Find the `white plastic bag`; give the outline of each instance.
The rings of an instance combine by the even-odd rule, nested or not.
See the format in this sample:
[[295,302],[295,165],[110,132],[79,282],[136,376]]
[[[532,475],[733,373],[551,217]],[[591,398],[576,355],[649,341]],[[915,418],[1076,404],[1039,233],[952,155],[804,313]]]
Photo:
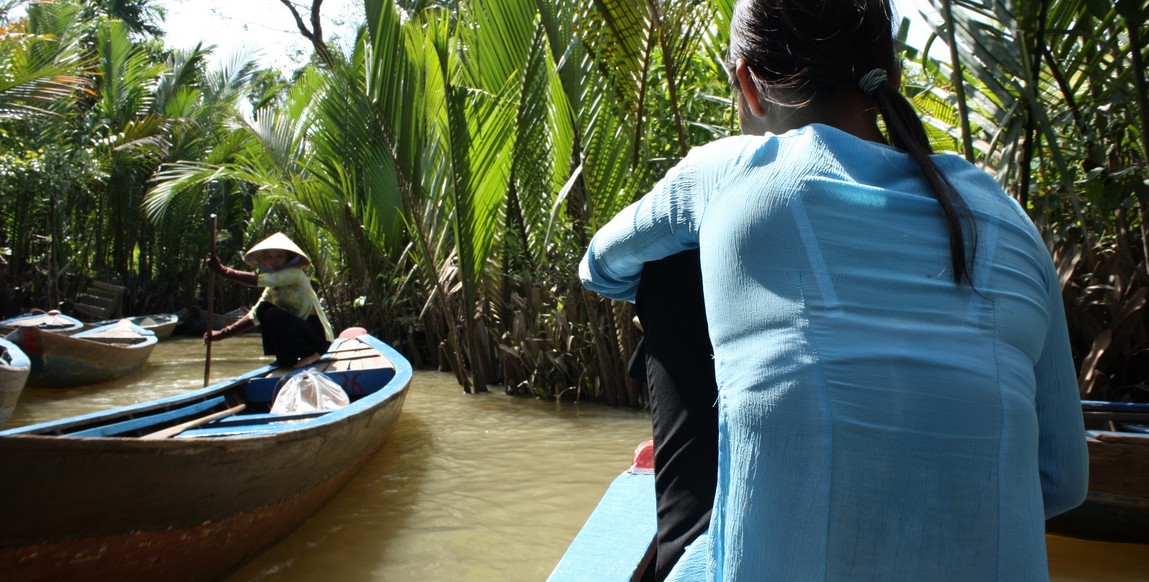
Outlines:
[[337,409],[349,404],[349,398],[341,386],[322,373],[310,369],[305,370],[291,377],[279,392],[269,412],[277,414],[288,414]]

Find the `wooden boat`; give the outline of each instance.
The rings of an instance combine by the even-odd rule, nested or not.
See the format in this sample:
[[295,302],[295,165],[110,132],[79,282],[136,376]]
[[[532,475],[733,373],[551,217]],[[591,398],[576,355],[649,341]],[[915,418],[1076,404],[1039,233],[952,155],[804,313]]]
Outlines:
[[1089,491],[1085,502],[1077,508],[1047,521],[1047,531],[1056,534],[1096,540],[1135,543],[1149,543],[1149,404],[1125,403],[1098,401],[1082,401],[1086,424],[1089,455]]
[[0,321],[0,335],[6,335],[23,328],[35,328],[41,331],[66,334],[78,331],[83,328],[83,324],[80,320],[63,314],[57,310],[29,313]]
[[275,392],[296,371],[268,366],[187,394],[114,410],[0,432],[0,463],[6,477],[0,480],[0,580],[218,580],[286,534],[335,494],[383,444],[398,418],[413,374],[409,363],[388,345],[365,333],[352,337],[346,331],[314,367],[342,386],[351,404],[335,410],[285,415],[269,414]]
[[[179,322],[174,332],[181,335],[202,336],[208,325],[208,313],[194,306],[180,310],[177,314]],[[248,308],[238,308],[225,313],[213,313],[211,317],[213,330],[219,330],[236,322],[249,312]],[[252,328],[248,333],[259,328]]]
[[98,383],[127,375],[141,368],[147,361],[157,342],[154,334],[126,321],[120,322],[67,335],[44,332],[35,327],[21,327],[7,337],[30,358],[31,372],[28,379],[28,386],[51,387],[66,387]]
[[[180,317],[176,314],[153,314],[151,315],[146,315],[123,318],[140,327],[155,334],[157,340],[161,341],[170,338],[179,323]],[[119,320],[114,319],[84,324],[86,328],[94,328],[117,323]]]
[[4,339],[0,339],[0,425],[3,425],[13,412],[19,396],[24,388],[26,380],[30,372],[30,362],[27,356],[14,344]]
[[654,542],[657,529],[653,463],[653,441],[646,441],[636,449],[631,467],[615,478],[598,504],[548,578],[548,582],[573,582],[577,581],[616,582],[641,580],[653,566],[655,547]]

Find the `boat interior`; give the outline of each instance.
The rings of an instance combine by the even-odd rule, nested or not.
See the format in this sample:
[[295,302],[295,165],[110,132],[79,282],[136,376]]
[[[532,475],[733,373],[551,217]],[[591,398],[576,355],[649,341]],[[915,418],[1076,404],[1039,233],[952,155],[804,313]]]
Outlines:
[[[95,438],[104,437],[135,438],[150,440],[169,438],[211,438],[268,434],[284,430],[286,424],[317,418],[339,410],[321,410],[290,414],[275,414],[270,411],[278,391],[296,374],[303,371],[290,368],[264,368],[246,375],[188,395],[89,416],[4,432],[0,435],[20,434]],[[387,386],[397,373],[391,361],[369,345],[356,340],[345,341],[307,369],[319,372],[342,387],[352,405]]]

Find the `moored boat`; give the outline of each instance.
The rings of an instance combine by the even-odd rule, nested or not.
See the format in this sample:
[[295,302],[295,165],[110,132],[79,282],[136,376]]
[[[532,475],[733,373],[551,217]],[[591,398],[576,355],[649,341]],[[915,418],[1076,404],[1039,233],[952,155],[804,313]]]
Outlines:
[[[194,306],[180,310],[177,314],[179,321],[174,333],[182,335],[202,336],[208,328],[209,313]],[[223,313],[210,313],[212,330],[219,330],[236,322],[249,312],[248,308],[239,308]],[[249,333],[258,328],[252,328]]]
[[1089,490],[1086,500],[1081,506],[1047,521],[1047,531],[1056,534],[1102,541],[1134,543],[1149,543],[1149,404],[1096,401],[1082,401],[1086,425],[1089,454]]
[[657,526],[653,466],[653,441],[645,441],[636,449],[631,467],[615,478],[548,578],[548,582],[616,582],[641,580],[653,566]]
[[41,311],[25,314],[0,321],[0,335],[6,335],[23,328],[33,328],[46,332],[67,334],[81,330],[85,325],[79,320],[55,310],[45,312]]
[[28,378],[28,386],[51,387],[67,387],[98,383],[127,375],[143,367],[158,342],[154,334],[126,321],[120,321],[113,324],[82,331],[69,335],[42,332],[38,327],[21,327],[7,337],[27,355],[31,363],[31,372]]
[[0,481],[4,520],[0,520],[0,579],[123,580],[214,580],[222,577],[289,532],[338,491],[381,448],[399,416],[413,374],[409,363],[389,346],[368,334],[340,338],[313,368],[339,384],[350,398],[349,405],[332,410],[289,414],[269,413],[276,392],[296,371],[265,366],[241,376],[187,394],[104,412],[0,432],[0,463],[8,477]]
[[2,426],[12,413],[20,395],[23,390],[30,371],[30,362],[26,355],[14,344],[4,339],[0,339],[0,426]]
[[[140,327],[153,333],[159,341],[170,338],[179,323],[180,317],[176,314],[152,314],[123,318]],[[92,328],[99,327],[116,323],[121,320],[114,319],[84,324],[88,328]]]

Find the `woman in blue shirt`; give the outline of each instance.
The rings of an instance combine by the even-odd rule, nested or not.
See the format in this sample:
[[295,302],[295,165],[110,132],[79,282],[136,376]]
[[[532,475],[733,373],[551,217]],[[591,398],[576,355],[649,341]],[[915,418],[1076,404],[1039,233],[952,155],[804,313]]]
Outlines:
[[[614,299],[633,300],[644,263],[698,247],[719,390],[719,460],[717,493],[709,533],[690,546],[672,574],[671,579],[766,580],[1047,580],[1044,520],[1079,504],[1086,493],[1088,456],[1057,273],[1034,224],[988,175],[957,156],[931,155],[924,130],[898,88],[890,5],[884,0],[741,0],[735,7],[728,63],[744,134],[694,149],[646,196],[623,211],[594,235],[579,270],[585,286]],[[879,130],[876,113],[880,112],[889,138]]]

